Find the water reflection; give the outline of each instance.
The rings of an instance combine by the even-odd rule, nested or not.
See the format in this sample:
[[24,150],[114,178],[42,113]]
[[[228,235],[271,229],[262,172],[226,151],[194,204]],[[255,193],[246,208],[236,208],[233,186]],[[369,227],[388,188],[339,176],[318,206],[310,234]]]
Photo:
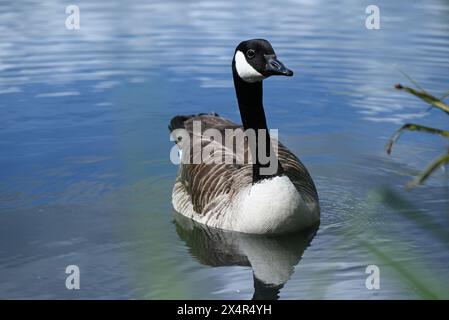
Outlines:
[[186,244],[191,254],[202,264],[213,267],[234,266],[250,266],[253,272],[254,293],[253,300],[264,299],[278,299],[280,291],[294,272],[294,268],[300,261],[304,252],[317,232],[318,226],[300,233],[274,237],[261,236],[220,230],[202,225],[175,213],[176,230],[179,236]]

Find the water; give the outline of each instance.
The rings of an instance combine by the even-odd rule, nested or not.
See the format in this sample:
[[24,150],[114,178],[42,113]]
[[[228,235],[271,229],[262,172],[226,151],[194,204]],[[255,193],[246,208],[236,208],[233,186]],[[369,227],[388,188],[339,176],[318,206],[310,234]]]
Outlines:
[[[0,1],[0,8],[0,298],[220,298],[243,299],[258,298],[304,299],[315,298],[376,299],[448,297],[448,249],[449,201],[448,174],[440,170],[422,187],[406,193],[404,185],[448,146],[442,138],[421,134],[405,134],[390,156],[385,155],[384,144],[397,126],[410,121],[447,129],[447,116],[437,110],[425,114],[427,106],[413,97],[391,88],[396,82],[412,85],[399,71],[403,70],[436,96],[449,88],[449,1],[436,0],[423,2],[399,1],[376,1],[381,10],[381,30],[365,29],[365,8],[372,2],[349,0],[333,4],[317,0],[244,2],[168,1],[161,2],[77,1],[81,12],[81,30],[65,29],[67,1]],[[318,187],[322,210],[322,222],[317,232],[284,239],[270,239],[208,230],[177,218],[171,206],[171,190],[177,169],[169,160],[170,143],[166,126],[173,115],[213,111],[239,122],[229,62],[238,41],[258,37],[270,39],[280,59],[295,72],[295,77],[270,79],[265,82],[265,105],[270,128],[278,128],[283,142],[306,164]],[[65,267],[74,264],[81,270],[81,290],[65,289]],[[365,268],[372,263],[380,268],[381,290],[367,290]]]

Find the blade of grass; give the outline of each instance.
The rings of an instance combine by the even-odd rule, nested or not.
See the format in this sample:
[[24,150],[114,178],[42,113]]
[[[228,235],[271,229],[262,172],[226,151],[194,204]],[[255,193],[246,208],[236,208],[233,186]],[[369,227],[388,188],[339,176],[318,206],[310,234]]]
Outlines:
[[409,123],[404,125],[395,132],[388,142],[385,147],[388,154],[391,154],[392,149],[393,145],[399,138],[405,130],[410,131],[419,131],[443,136],[449,138],[449,131],[424,126],[417,124]]
[[449,90],[445,92],[440,98],[440,100],[442,100],[446,99],[449,95]]
[[449,105],[446,104],[439,99],[435,97],[424,91],[419,91],[409,87],[403,86],[401,84],[397,84],[396,83],[395,88],[399,90],[403,90],[419,98],[429,104],[443,111],[448,114],[449,114]]
[[423,92],[426,92],[426,90],[422,87],[410,76],[406,73],[400,69],[397,70],[404,76],[419,89]]
[[434,171],[445,164],[449,162],[449,153],[445,153],[447,154],[444,154],[438,158],[430,165],[417,177],[412,181],[407,184],[407,189],[410,189],[415,187],[418,185],[423,183]]

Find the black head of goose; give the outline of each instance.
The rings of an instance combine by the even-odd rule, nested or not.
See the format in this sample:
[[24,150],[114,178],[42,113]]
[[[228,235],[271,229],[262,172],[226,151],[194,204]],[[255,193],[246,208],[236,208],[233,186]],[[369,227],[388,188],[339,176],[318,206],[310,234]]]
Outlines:
[[[270,43],[262,38],[242,42],[237,46],[232,63],[233,79],[243,127],[215,114],[202,114],[173,117],[168,128],[182,155],[180,169],[173,189],[172,200],[175,210],[183,215],[201,223],[217,228],[248,233],[265,234],[275,234],[293,232],[318,224],[320,217],[318,197],[314,183],[307,170],[296,156],[269,134],[263,104],[263,80],[274,75],[292,76],[293,72],[285,67],[278,59]],[[253,131],[254,143],[250,143],[246,136],[243,153],[248,156],[252,161],[241,163],[235,160],[242,156],[222,140],[207,135],[208,129],[213,129],[227,139],[228,130]],[[217,163],[216,161],[198,160],[199,152],[213,143],[211,159],[215,155],[231,154],[234,162]],[[200,124],[200,131],[196,130],[196,124]],[[269,155],[268,162],[266,160],[262,155]]]
[[278,175],[284,174],[282,166],[278,161],[277,170],[269,174],[261,174],[261,167],[264,167],[259,158],[259,130],[264,130],[265,140],[265,154],[274,156],[267,125],[263,104],[263,86],[262,81],[270,76],[275,75],[292,76],[293,72],[284,66],[278,59],[271,45],[267,40],[261,39],[255,39],[242,42],[236,48],[232,65],[234,83],[243,126],[244,130],[254,130],[256,137],[253,153],[255,160],[253,160],[253,183]]

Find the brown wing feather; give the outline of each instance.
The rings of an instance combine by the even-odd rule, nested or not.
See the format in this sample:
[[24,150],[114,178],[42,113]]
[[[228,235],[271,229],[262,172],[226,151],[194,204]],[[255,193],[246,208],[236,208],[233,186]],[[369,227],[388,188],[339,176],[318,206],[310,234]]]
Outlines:
[[[231,200],[236,193],[244,187],[252,184],[252,164],[216,164],[207,162],[198,164],[181,164],[179,173],[177,179],[177,186],[181,185],[190,196],[194,211],[200,214],[204,214],[213,210],[213,217],[219,216],[222,211],[231,201],[223,201],[225,198]],[[278,158],[286,174],[301,194],[314,200],[318,200],[316,189],[314,184],[307,170],[295,155],[289,151],[286,147],[279,143],[278,150]],[[213,128],[220,131],[224,138],[225,129],[238,129],[243,127],[226,119],[213,115],[201,115],[188,118],[184,123],[184,127],[192,138],[193,131],[193,121],[201,121],[201,131],[203,132],[208,129]],[[190,148],[190,163],[193,163],[193,144],[184,145],[181,143],[177,143],[184,152],[184,148]],[[199,140],[202,148],[211,142],[209,140]],[[222,152],[232,152],[221,143],[217,141],[222,149]],[[245,144],[245,157],[248,157],[248,148]]]

